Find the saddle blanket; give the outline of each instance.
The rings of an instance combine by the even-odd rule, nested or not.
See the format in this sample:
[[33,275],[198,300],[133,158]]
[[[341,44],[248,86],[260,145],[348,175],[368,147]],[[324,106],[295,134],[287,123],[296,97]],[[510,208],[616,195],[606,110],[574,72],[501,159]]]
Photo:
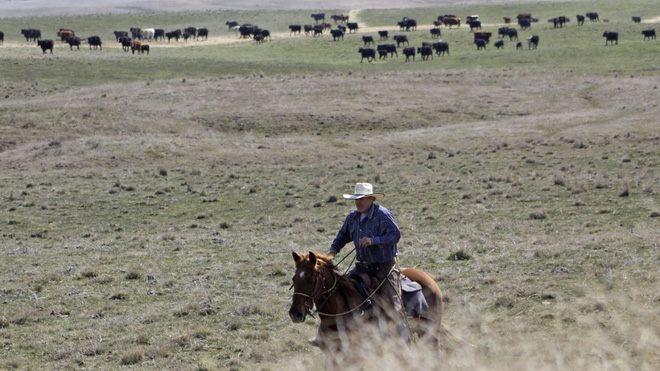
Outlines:
[[416,282],[403,275],[401,277],[401,284],[404,306],[408,315],[415,316],[419,316],[425,312],[428,308],[428,305],[422,291],[422,286]]

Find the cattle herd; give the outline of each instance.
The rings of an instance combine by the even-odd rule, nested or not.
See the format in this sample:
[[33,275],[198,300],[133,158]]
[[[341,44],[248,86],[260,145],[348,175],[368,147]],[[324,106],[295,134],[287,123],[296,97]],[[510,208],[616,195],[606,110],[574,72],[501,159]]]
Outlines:
[[[433,59],[433,55],[440,56],[449,55],[449,42],[441,40],[434,42],[424,42],[418,47],[411,46],[405,34],[392,35],[390,40],[389,30],[379,30],[377,47],[373,35],[362,35],[363,46],[358,49],[361,64],[365,59],[369,62],[398,55],[397,48],[403,47],[402,52],[406,61],[414,60],[417,55],[423,60]],[[150,48],[148,41],[181,40],[207,40],[209,32],[207,28],[190,27],[168,31],[158,28],[141,28],[133,27],[126,31],[113,31],[116,40],[125,52],[149,54]],[[358,22],[351,22],[348,15],[334,14],[330,18],[333,22],[326,22],[325,13],[311,13],[314,24],[289,24],[290,36],[303,34],[314,37],[320,37],[327,32],[332,36],[333,41],[343,41],[346,33],[358,33],[359,27]],[[90,50],[102,50],[102,42],[99,36],[80,38],[72,29],[60,28],[56,34],[58,39],[43,39],[40,29],[22,29],[21,33],[27,42],[35,42],[45,55],[48,51],[52,54],[57,41],[63,44],[69,44],[70,50],[79,49],[82,44],[88,45]],[[516,25],[513,24],[514,17],[503,17],[504,25],[497,28],[497,39],[493,44],[496,49],[503,49],[506,37],[511,42],[516,42],[516,49],[523,49],[523,43],[518,38],[518,31],[531,31],[533,24],[540,21],[529,13],[520,13],[515,17]],[[270,31],[251,23],[240,23],[236,21],[228,21],[224,24],[231,30],[235,31],[239,38],[252,39],[259,45],[271,39]],[[485,50],[494,32],[482,30],[482,24],[478,15],[468,15],[463,22],[474,36],[473,42],[477,50]],[[431,37],[438,39],[442,36],[442,28],[461,28],[462,19],[454,14],[443,14],[434,19],[429,32]],[[412,32],[417,30],[418,25],[417,20],[404,16],[397,24],[400,32]],[[581,27],[587,19],[591,22],[601,22],[598,12],[588,12],[576,15],[576,24]],[[605,45],[618,45],[619,32],[607,30],[603,34]],[[562,28],[572,21],[564,15],[547,19],[556,28]],[[535,33],[525,39],[528,50],[538,49],[540,37]],[[651,40],[656,38],[655,29],[642,30],[643,40]],[[632,16],[632,22],[641,23],[641,16]],[[4,44],[4,33],[0,31],[0,45]]]
[[[173,39],[178,42],[180,38],[185,41],[191,40],[207,40],[209,32],[207,28],[188,27],[182,30],[178,29],[167,32],[164,29],[152,28],[141,29],[143,28],[132,27],[127,31],[113,31],[116,40],[122,47],[125,52],[131,51],[134,54],[149,54],[150,46],[144,42],[151,40],[156,41],[163,41],[166,37],[168,43]],[[77,36],[74,30],[66,28],[61,28],[56,32],[57,39],[50,39],[42,38],[42,33],[40,29],[21,29],[21,35],[25,38],[27,42],[35,42],[45,55],[48,51],[52,54],[55,46],[58,41],[63,44],[68,44],[71,51],[75,48],[79,51],[82,44],[88,45],[90,50],[95,49],[102,50],[102,41],[100,36],[83,37]],[[4,33],[0,30],[0,45],[4,43]]]
[[[358,48],[361,64],[365,59],[369,62],[399,55],[397,49],[403,46],[402,53],[405,57],[405,61],[415,60],[415,56],[419,56],[423,60],[433,59],[433,55],[440,56],[449,55],[449,42],[440,40],[436,42],[422,42],[421,46],[415,47],[410,45],[408,38],[405,34],[392,35],[391,39],[395,43],[388,43],[390,36],[388,30],[378,30],[378,37],[379,43],[376,47],[373,35],[366,35],[362,36],[363,45]],[[334,41],[343,41],[346,33],[357,33],[359,29],[358,22],[349,22],[349,16],[335,14],[330,17],[335,23],[326,22],[325,13],[312,13],[313,24],[289,24],[290,35],[306,35],[314,37],[321,37],[325,32],[329,33]],[[533,17],[531,13],[520,13],[515,18],[517,26],[512,25],[513,17],[503,17],[504,25],[497,30],[498,38],[493,45],[498,49],[503,49],[506,37],[510,41],[515,43],[516,49],[522,49],[524,44],[519,39],[518,30],[525,31],[531,31],[533,24],[539,22],[538,17]],[[464,25],[468,26],[474,37],[474,44],[478,50],[485,50],[493,33],[489,31],[483,31],[481,22],[478,15],[468,15],[465,19]],[[454,14],[445,14],[437,17],[429,31],[432,38],[440,38],[442,34],[442,28],[461,28],[462,19]],[[260,36],[260,29],[256,26],[248,23],[243,25],[235,21],[229,21],[225,24],[243,37],[253,37],[258,44],[263,40]],[[417,31],[418,23],[415,19],[404,16],[397,24],[401,32]],[[582,26],[587,18],[590,22],[601,22],[597,12],[588,12],[576,15],[577,25]],[[563,15],[548,19],[548,22],[553,24],[553,28],[563,28],[571,21],[569,17]],[[614,31],[606,31],[602,34],[606,41],[604,45],[618,45],[619,32]],[[534,50],[539,47],[540,37],[537,33],[525,38],[527,49]],[[642,30],[643,40],[655,39],[655,29]],[[633,16],[632,20],[636,23],[641,23],[641,16]]]

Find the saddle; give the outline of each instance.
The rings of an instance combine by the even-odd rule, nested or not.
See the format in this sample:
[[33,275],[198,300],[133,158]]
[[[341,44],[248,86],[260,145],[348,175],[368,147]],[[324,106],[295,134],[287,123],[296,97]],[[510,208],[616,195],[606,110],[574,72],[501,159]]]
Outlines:
[[[355,270],[351,272],[349,276],[352,281],[354,286],[363,300],[367,300],[364,305],[365,309],[369,309],[373,306],[373,301],[367,298],[379,287],[380,283],[379,279],[375,275],[378,270],[376,266],[362,264]],[[406,312],[410,316],[417,317],[426,312],[428,308],[428,304],[422,292],[422,287],[419,283],[412,280],[404,275],[401,275],[401,286],[403,306]]]
[[366,272],[352,272],[349,277],[351,278],[353,285],[360,295],[362,299],[367,301],[364,305],[366,310],[372,308],[372,299],[367,300],[378,287],[380,282],[375,276],[371,276]]

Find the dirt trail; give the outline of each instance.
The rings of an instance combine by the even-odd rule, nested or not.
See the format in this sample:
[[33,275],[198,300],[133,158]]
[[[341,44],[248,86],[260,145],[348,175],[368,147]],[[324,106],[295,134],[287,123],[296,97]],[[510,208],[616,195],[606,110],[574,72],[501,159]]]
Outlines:
[[660,22],[660,17],[656,17],[651,19],[646,20],[642,20],[641,23],[656,23]]

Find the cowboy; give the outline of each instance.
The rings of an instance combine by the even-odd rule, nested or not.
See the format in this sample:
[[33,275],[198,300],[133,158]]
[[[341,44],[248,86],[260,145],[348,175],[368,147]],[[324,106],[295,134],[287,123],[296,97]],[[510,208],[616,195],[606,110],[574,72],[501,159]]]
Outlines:
[[[354,200],[356,209],[349,213],[334,240],[328,253],[334,258],[347,243],[353,242],[356,252],[356,261],[355,268],[348,274],[353,277],[360,277],[362,281],[372,288],[377,285],[377,291],[374,296],[374,309],[385,315],[405,335],[405,313],[402,306],[400,273],[398,269],[396,259],[398,255],[397,244],[400,240],[401,234],[393,215],[388,209],[373,202],[384,194],[374,193],[372,183],[356,183],[353,194],[344,194],[342,198]],[[369,277],[375,277],[375,285]]]

